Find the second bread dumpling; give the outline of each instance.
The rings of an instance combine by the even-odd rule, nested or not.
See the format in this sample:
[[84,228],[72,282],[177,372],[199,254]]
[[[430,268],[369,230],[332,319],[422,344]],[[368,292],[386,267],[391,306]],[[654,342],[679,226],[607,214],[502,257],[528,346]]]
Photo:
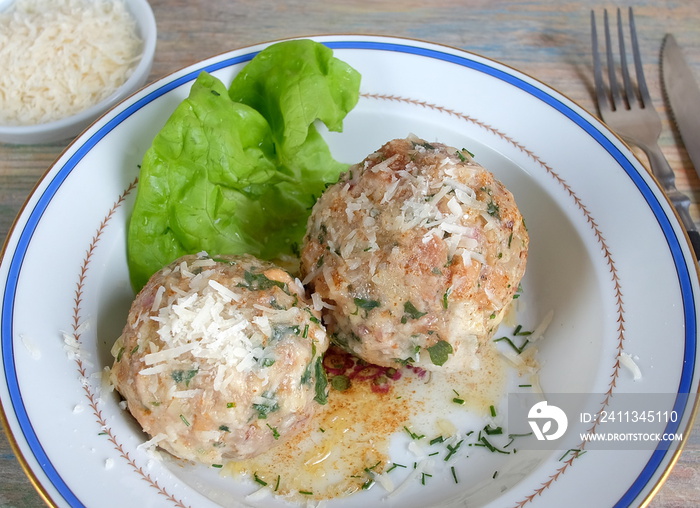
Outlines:
[[328,346],[328,340],[317,313],[306,300],[304,290],[299,281],[277,266],[247,255],[211,257],[201,254],[184,256],[154,274],[133,302],[124,330],[112,349],[115,358],[111,373],[113,384],[125,399],[129,410],[157,445],[178,457],[208,464],[221,464],[225,461],[250,458],[268,450],[308,425],[321,405],[326,404],[328,387],[321,359]]
[[383,366],[414,365],[429,370],[458,370],[479,368],[480,349],[494,334],[517,290],[526,266],[529,238],[523,219],[512,195],[491,173],[475,162],[468,151],[410,137],[391,141],[343,174],[338,182],[326,190],[314,207],[308,225],[301,256],[302,275],[310,290],[322,298],[326,305],[324,322],[333,341],[368,362]]

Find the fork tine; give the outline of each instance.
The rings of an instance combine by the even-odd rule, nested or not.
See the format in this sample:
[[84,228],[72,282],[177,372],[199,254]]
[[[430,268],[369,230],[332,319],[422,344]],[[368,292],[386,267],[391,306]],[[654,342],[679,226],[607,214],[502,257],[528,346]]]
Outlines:
[[628,107],[631,107],[632,103],[635,99],[636,94],[631,80],[627,62],[627,54],[624,40],[625,40],[623,27],[622,24],[622,18],[621,11],[618,7],[617,12],[617,18],[618,38],[620,58],[620,65],[623,82],[624,98]]
[[591,9],[591,24],[592,46],[594,73],[594,80],[598,106],[600,110],[606,106],[608,102],[605,86],[603,81],[601,60],[598,48],[598,37],[597,32],[595,12]]
[[641,105],[643,108],[651,106],[651,98],[646,83],[642,65],[635,24],[634,19],[633,10],[630,6],[629,11],[629,17],[633,56],[635,64],[636,75],[639,92],[641,96]]
[[612,101],[612,109],[616,110],[623,106],[620,94],[615,65],[615,62],[612,50],[612,47],[607,8],[604,12],[604,24],[606,47],[606,54],[610,93]]

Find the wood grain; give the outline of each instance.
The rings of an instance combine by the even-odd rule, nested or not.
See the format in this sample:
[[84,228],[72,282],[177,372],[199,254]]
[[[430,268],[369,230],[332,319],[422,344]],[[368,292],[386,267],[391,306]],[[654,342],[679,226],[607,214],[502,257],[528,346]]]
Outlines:
[[[464,49],[501,62],[536,78],[564,94],[587,110],[594,113],[589,21],[591,9],[599,13],[605,8],[615,8],[614,2],[538,0],[433,0],[307,0],[151,0],[159,31],[157,48],[150,81],[198,61],[225,51],[265,41],[308,35],[345,33],[391,35],[425,40]],[[658,61],[661,42],[665,33],[673,32],[700,81],[700,2],[693,0],[638,0],[634,6],[644,65],[651,94],[663,120],[662,149],[675,172],[679,189],[691,196],[693,217],[700,222],[700,181],[671,123],[662,99]],[[0,145],[0,238],[5,238],[17,214],[36,183],[69,143],[61,142],[34,146]],[[700,439],[696,431],[686,443],[685,449],[667,481],[650,505],[655,508],[686,507],[700,504]],[[0,507],[32,508],[45,505],[19,466],[4,435],[0,435]]]

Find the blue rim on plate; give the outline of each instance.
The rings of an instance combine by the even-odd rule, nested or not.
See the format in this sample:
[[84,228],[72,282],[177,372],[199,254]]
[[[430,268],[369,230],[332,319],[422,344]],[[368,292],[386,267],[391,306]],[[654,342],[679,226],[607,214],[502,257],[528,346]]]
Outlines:
[[[690,268],[683,250],[688,242],[682,244],[658,197],[628,158],[599,126],[592,123],[569,105],[552,95],[547,90],[481,60],[472,59],[466,51],[459,54],[441,51],[433,47],[421,47],[400,43],[372,40],[332,40],[322,42],[333,49],[375,50],[412,54],[431,59],[440,60],[475,70],[507,83],[531,95],[550,106],[580,127],[613,157],[641,194],[661,227],[674,263],[682,298],[685,329],[683,366],[677,391],[679,395],[674,408],[681,414],[692,411],[692,406],[685,406],[680,395],[692,393],[697,359],[696,339],[697,329],[696,303],[691,280],[694,270]],[[5,281],[0,320],[0,351],[2,355],[5,381],[9,390],[9,405],[5,405],[4,411],[13,411],[19,423],[23,436],[42,470],[58,493],[72,506],[83,506],[56,470],[36,434],[26,410],[14,362],[13,323],[16,293],[25,255],[44,213],[65,180],[78,163],[113,129],[140,109],[172,90],[195,79],[201,71],[212,72],[249,61],[258,53],[253,51],[197,68],[152,90],[146,89],[148,93],[120,111],[87,139],[76,140],[80,145],[72,156],[60,167],[36,202],[21,230],[16,248],[4,256],[10,255],[8,275]],[[672,450],[657,448],[634,482],[615,505],[626,506],[637,500]],[[675,422],[669,423],[666,432],[678,432],[682,417]]]

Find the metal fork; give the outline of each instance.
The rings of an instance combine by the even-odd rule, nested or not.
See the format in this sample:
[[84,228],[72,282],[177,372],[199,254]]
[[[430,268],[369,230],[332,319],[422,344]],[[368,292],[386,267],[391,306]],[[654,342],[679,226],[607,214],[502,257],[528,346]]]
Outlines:
[[648,157],[652,172],[661,185],[669,199],[674,206],[693,244],[696,254],[700,253],[700,236],[689,212],[690,199],[676,189],[674,172],[664,156],[658,144],[662,128],[661,120],[651,101],[643,71],[634,20],[633,10],[629,7],[629,25],[637,86],[635,88],[628,69],[621,12],[617,8],[617,22],[620,68],[622,79],[621,85],[617,77],[618,73],[614,57],[607,10],[604,11],[604,22],[608,83],[607,87],[604,82],[601,59],[599,55],[595,13],[591,10],[591,24],[595,87],[597,103],[601,119],[625,141],[642,149]]

